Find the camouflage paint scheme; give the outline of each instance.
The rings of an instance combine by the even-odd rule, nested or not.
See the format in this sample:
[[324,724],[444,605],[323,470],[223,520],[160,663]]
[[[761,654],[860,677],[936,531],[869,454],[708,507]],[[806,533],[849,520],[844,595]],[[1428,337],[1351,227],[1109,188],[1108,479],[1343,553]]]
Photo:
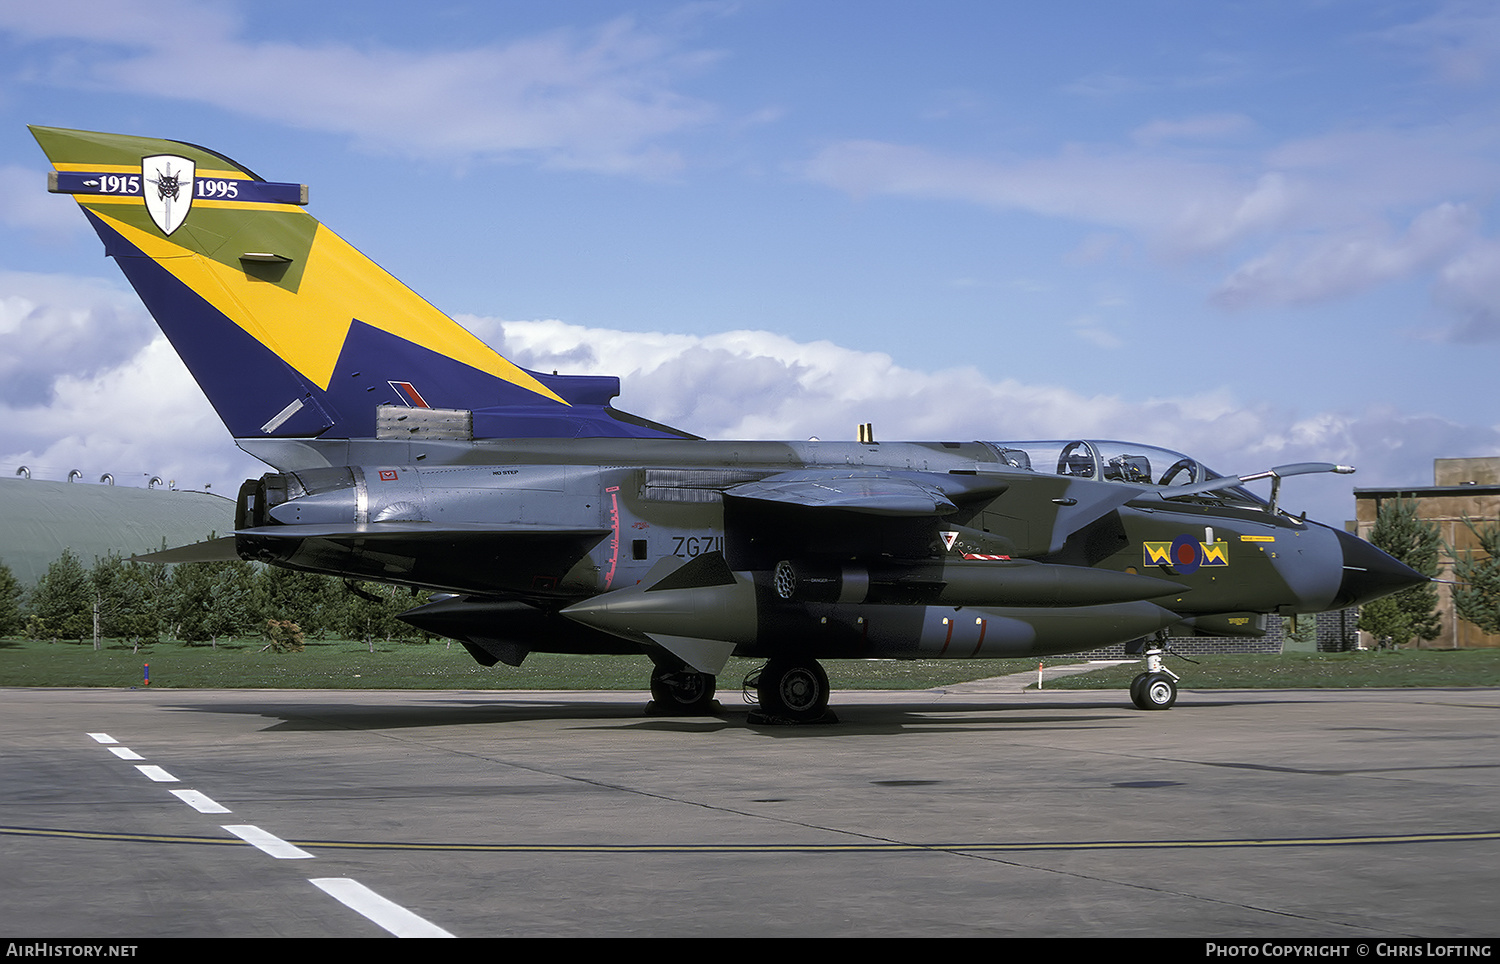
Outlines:
[[[820,659],[1042,657],[1177,632],[1259,634],[1263,615],[1311,613],[1358,604],[1424,579],[1359,539],[1278,509],[1240,487],[1242,480],[1346,469],[1318,462],[1283,466],[1255,476],[1221,477],[1190,457],[1151,446],[1081,439],[1053,442],[814,442],[710,441],[614,409],[617,378],[530,373],[506,360],[305,213],[306,187],[266,181],[222,155],[177,141],[32,127],[54,167],[50,189],[73,195],[242,448],[279,470],[241,488],[235,533],[221,548],[247,558],[304,570],[439,590],[447,595],[405,614],[410,623],[460,640],[480,662],[520,664],[529,651],[650,654],[656,706],[690,713],[711,710],[716,677],[732,654],[769,660],[756,681],[765,721],[825,719],[828,690]],[[1175,679],[1156,662],[1131,691],[1140,707],[1165,709],[1175,698]]]

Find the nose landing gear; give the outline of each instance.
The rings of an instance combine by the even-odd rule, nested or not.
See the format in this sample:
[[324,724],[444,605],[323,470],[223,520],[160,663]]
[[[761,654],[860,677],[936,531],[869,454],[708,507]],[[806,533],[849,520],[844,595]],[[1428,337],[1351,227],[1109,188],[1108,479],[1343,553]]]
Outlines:
[[1165,634],[1159,633],[1150,639],[1144,654],[1147,660],[1147,670],[1134,678],[1130,686],[1130,694],[1133,704],[1140,710],[1164,710],[1172,707],[1177,697],[1177,675],[1164,667],[1163,658],[1169,651],[1165,645]]
[[1137,708],[1144,710],[1160,710],[1170,708],[1175,702],[1177,694],[1177,677],[1164,669],[1161,673],[1142,673],[1132,681],[1130,689],[1132,701]]

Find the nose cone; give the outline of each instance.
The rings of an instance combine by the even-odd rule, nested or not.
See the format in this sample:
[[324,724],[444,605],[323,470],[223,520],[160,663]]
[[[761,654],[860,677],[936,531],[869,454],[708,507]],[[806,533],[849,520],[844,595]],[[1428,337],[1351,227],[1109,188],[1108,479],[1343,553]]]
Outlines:
[[1340,530],[1334,530],[1339,542],[1343,557],[1343,575],[1339,590],[1330,607],[1336,609],[1363,604],[1401,590],[1429,582],[1431,578],[1418,572],[1367,542]]

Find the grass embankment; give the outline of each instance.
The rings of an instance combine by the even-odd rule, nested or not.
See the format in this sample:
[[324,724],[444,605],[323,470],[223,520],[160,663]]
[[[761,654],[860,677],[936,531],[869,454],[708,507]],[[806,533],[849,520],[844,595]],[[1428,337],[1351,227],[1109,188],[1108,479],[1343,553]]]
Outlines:
[[[0,686],[103,687],[141,686],[146,663],[153,687],[192,688],[463,689],[556,689],[645,690],[652,666],[645,656],[600,657],[532,654],[520,668],[479,666],[458,643],[376,643],[373,654],[366,643],[343,640],[310,641],[303,652],[278,654],[264,649],[264,639],[221,640],[216,647],[157,642],[133,652],[130,645],[112,641],[96,652],[90,644],[0,638]],[[1405,651],[1331,654],[1229,655],[1196,657],[1198,665],[1169,660],[1187,689],[1466,686],[1500,686],[1500,651]],[[834,689],[922,689],[1012,673],[1035,672],[1037,659],[1005,660],[827,661],[826,666]],[[1138,662],[1046,681],[1047,689],[1125,689],[1144,664]],[[734,688],[760,661],[734,659],[720,676],[721,688]],[[1047,660],[1050,666],[1071,660]]]

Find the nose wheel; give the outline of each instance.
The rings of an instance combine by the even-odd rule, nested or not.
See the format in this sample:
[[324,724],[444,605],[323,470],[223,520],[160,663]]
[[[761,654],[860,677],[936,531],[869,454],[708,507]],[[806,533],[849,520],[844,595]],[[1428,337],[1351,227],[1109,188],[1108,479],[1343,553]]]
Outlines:
[[1132,681],[1130,689],[1132,701],[1137,708],[1144,710],[1160,710],[1169,709],[1175,702],[1177,695],[1177,679],[1167,671],[1158,673],[1145,672],[1139,675]]
[[1164,667],[1163,657],[1167,651],[1159,639],[1153,639],[1145,653],[1148,669],[1134,678],[1130,686],[1130,694],[1133,704],[1140,710],[1163,710],[1171,708],[1176,702],[1179,676]]

